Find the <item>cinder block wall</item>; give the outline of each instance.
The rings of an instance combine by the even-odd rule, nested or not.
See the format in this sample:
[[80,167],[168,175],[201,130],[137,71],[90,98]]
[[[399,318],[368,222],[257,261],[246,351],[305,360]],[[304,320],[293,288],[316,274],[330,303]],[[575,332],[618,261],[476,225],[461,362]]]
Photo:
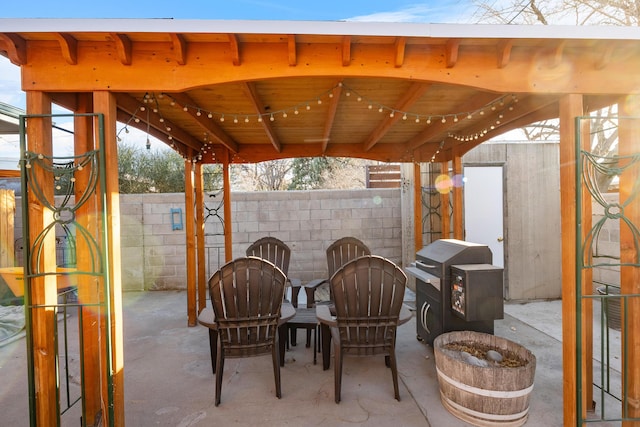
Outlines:
[[[364,189],[360,190],[322,191],[244,192],[232,192],[232,215],[233,257],[243,256],[247,247],[254,241],[263,236],[275,236],[291,246],[292,254],[289,275],[305,281],[327,276],[325,249],[335,240],[344,236],[356,236],[370,247],[373,253],[400,263],[402,258],[400,195],[400,189]],[[131,290],[186,289],[186,230],[173,230],[172,217],[176,223],[179,215],[171,215],[171,209],[181,209],[184,224],[184,194],[120,195],[123,289]],[[224,261],[222,225],[215,215],[221,201],[209,199],[205,201],[208,217],[205,223],[206,243],[207,275],[213,273]],[[217,211],[222,215],[221,206]]]

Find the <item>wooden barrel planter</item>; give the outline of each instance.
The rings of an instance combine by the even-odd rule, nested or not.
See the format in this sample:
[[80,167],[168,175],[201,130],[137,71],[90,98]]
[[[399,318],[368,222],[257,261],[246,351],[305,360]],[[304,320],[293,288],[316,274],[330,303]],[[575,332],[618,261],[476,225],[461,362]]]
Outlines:
[[[528,418],[530,392],[533,388],[536,360],[534,355],[527,349],[506,339],[483,333],[469,331],[448,332],[437,337],[433,343],[441,400],[447,410],[464,421],[477,426],[522,426]],[[503,367],[491,362],[486,366],[477,366],[468,362],[460,351],[446,349],[449,343],[476,343],[481,346],[490,348],[505,356],[509,354],[523,362],[523,366],[515,367]]]

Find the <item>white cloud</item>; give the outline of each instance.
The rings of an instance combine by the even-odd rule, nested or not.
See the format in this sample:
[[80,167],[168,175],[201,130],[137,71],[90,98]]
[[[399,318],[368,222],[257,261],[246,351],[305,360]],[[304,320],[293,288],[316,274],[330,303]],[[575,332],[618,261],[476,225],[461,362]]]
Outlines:
[[465,1],[460,1],[453,0],[441,2],[430,2],[430,4],[419,4],[411,5],[395,11],[379,12],[367,15],[362,15],[345,19],[348,21],[373,22],[413,22],[436,23],[444,23],[463,22],[469,10],[469,4]]

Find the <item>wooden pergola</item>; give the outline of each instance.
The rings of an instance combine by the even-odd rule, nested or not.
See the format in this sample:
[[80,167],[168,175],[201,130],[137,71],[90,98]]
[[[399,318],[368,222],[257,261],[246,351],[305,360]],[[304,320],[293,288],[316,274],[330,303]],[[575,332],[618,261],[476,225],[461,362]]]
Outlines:
[[[420,163],[437,162],[461,175],[461,157],[472,148],[500,134],[544,119],[559,118],[561,131],[560,153],[563,269],[563,344],[565,425],[577,424],[577,352],[590,356],[589,330],[576,336],[576,117],[616,103],[621,115],[640,116],[640,33],[634,28],[463,25],[326,22],[131,20],[98,20],[0,19],[0,52],[21,68],[22,88],[27,93],[27,115],[48,115],[54,103],[78,114],[97,113],[104,117],[104,146],[96,147],[96,122],[86,116],[75,117],[75,148],[77,155],[100,147],[106,155],[105,202],[110,221],[108,254],[112,291],[107,297],[113,308],[111,330],[101,330],[85,321],[83,333],[86,354],[101,354],[100,337],[110,333],[114,351],[110,354],[113,370],[114,409],[109,423],[124,425],[121,288],[120,277],[117,129],[118,121],[149,133],[184,155],[187,175],[186,220],[189,324],[195,326],[197,313],[205,304],[203,215],[202,164],[222,163],[225,188],[229,188],[228,166],[233,163],[254,162],[284,158],[323,156],[351,157],[413,164],[418,180]],[[39,426],[56,424],[54,340],[50,333],[52,318],[34,316],[32,334],[37,351],[34,360],[37,386],[36,412]],[[84,367],[91,394],[85,397],[88,418],[93,419],[103,406],[105,365],[89,357]],[[36,120],[26,130],[31,150],[52,153],[51,123]],[[640,306],[631,302],[629,327],[623,334],[629,345],[629,360],[640,360]],[[633,120],[630,128],[620,129],[619,154],[640,153],[640,120]],[[453,188],[453,237],[462,238],[462,188]],[[639,293],[640,284],[638,268],[623,268],[623,293]],[[630,398],[640,402],[640,364],[630,364],[628,379]],[[33,303],[48,305],[56,298],[49,286],[32,286]],[[632,236],[621,235],[621,257],[636,259]],[[48,218],[44,209],[29,211],[31,229],[42,228]],[[225,230],[231,230],[230,194],[225,190]],[[625,213],[636,223],[640,223],[640,211],[636,202]],[[230,232],[225,237],[226,259],[232,259]],[[621,195],[631,192],[633,182],[620,182]],[[591,382],[588,364],[583,368],[585,385]],[[416,248],[422,247],[421,232],[416,231]],[[587,309],[581,311],[586,320],[593,314]],[[414,196],[420,201],[419,182]],[[581,399],[590,402],[588,390]],[[100,207],[88,206],[87,214]],[[415,203],[418,219],[420,203]]]

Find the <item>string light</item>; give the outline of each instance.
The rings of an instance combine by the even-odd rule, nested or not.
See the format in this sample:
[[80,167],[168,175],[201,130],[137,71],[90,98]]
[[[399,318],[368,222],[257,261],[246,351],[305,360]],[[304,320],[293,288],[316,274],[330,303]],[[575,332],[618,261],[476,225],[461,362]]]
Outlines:
[[[347,87],[344,83],[340,82],[333,87],[318,95],[289,107],[271,111],[267,113],[249,114],[242,112],[232,112],[210,111],[196,105],[181,105],[167,93],[158,95],[147,93],[143,96],[142,102],[127,124],[132,120],[139,124],[140,118],[137,113],[152,110],[161,117],[157,118],[161,124],[165,121],[160,112],[158,99],[168,98],[169,105],[178,106],[185,112],[192,111],[194,115],[199,117],[204,114],[210,119],[217,117],[221,123],[225,123],[226,115],[233,116],[233,124],[250,123],[253,117],[261,124],[266,116],[273,122],[280,119],[287,119],[291,111],[295,117],[299,115],[301,110],[310,111],[313,101],[318,105],[323,105],[323,99],[330,99],[335,97],[334,92],[337,87],[346,88],[343,92],[344,96],[353,98],[360,102],[364,101],[368,110],[376,109],[380,113],[387,113],[389,118],[394,118],[396,114],[400,114],[404,122],[411,117],[416,117],[413,121],[417,124],[424,122],[428,125],[432,125],[432,120],[437,120],[443,124],[450,122],[459,123],[462,118],[471,119],[476,115],[484,116],[486,111],[513,111],[514,105],[518,100],[515,94],[506,95],[473,111],[463,111],[447,114],[419,114],[415,112],[398,110],[363,96],[354,89]],[[502,123],[503,113],[489,128],[477,133],[463,136],[451,134],[451,138],[466,138],[477,139],[482,137],[488,132],[494,129]],[[195,155],[194,159],[201,158],[200,153],[206,153],[205,148],[201,148],[201,152]],[[144,104],[150,104],[155,102],[155,107],[146,108]],[[166,126],[166,131],[171,133],[171,126]],[[168,140],[172,141],[173,137],[168,134]],[[148,118],[147,127],[151,126]],[[124,128],[128,133],[126,124]],[[206,147],[206,138],[204,147]]]

